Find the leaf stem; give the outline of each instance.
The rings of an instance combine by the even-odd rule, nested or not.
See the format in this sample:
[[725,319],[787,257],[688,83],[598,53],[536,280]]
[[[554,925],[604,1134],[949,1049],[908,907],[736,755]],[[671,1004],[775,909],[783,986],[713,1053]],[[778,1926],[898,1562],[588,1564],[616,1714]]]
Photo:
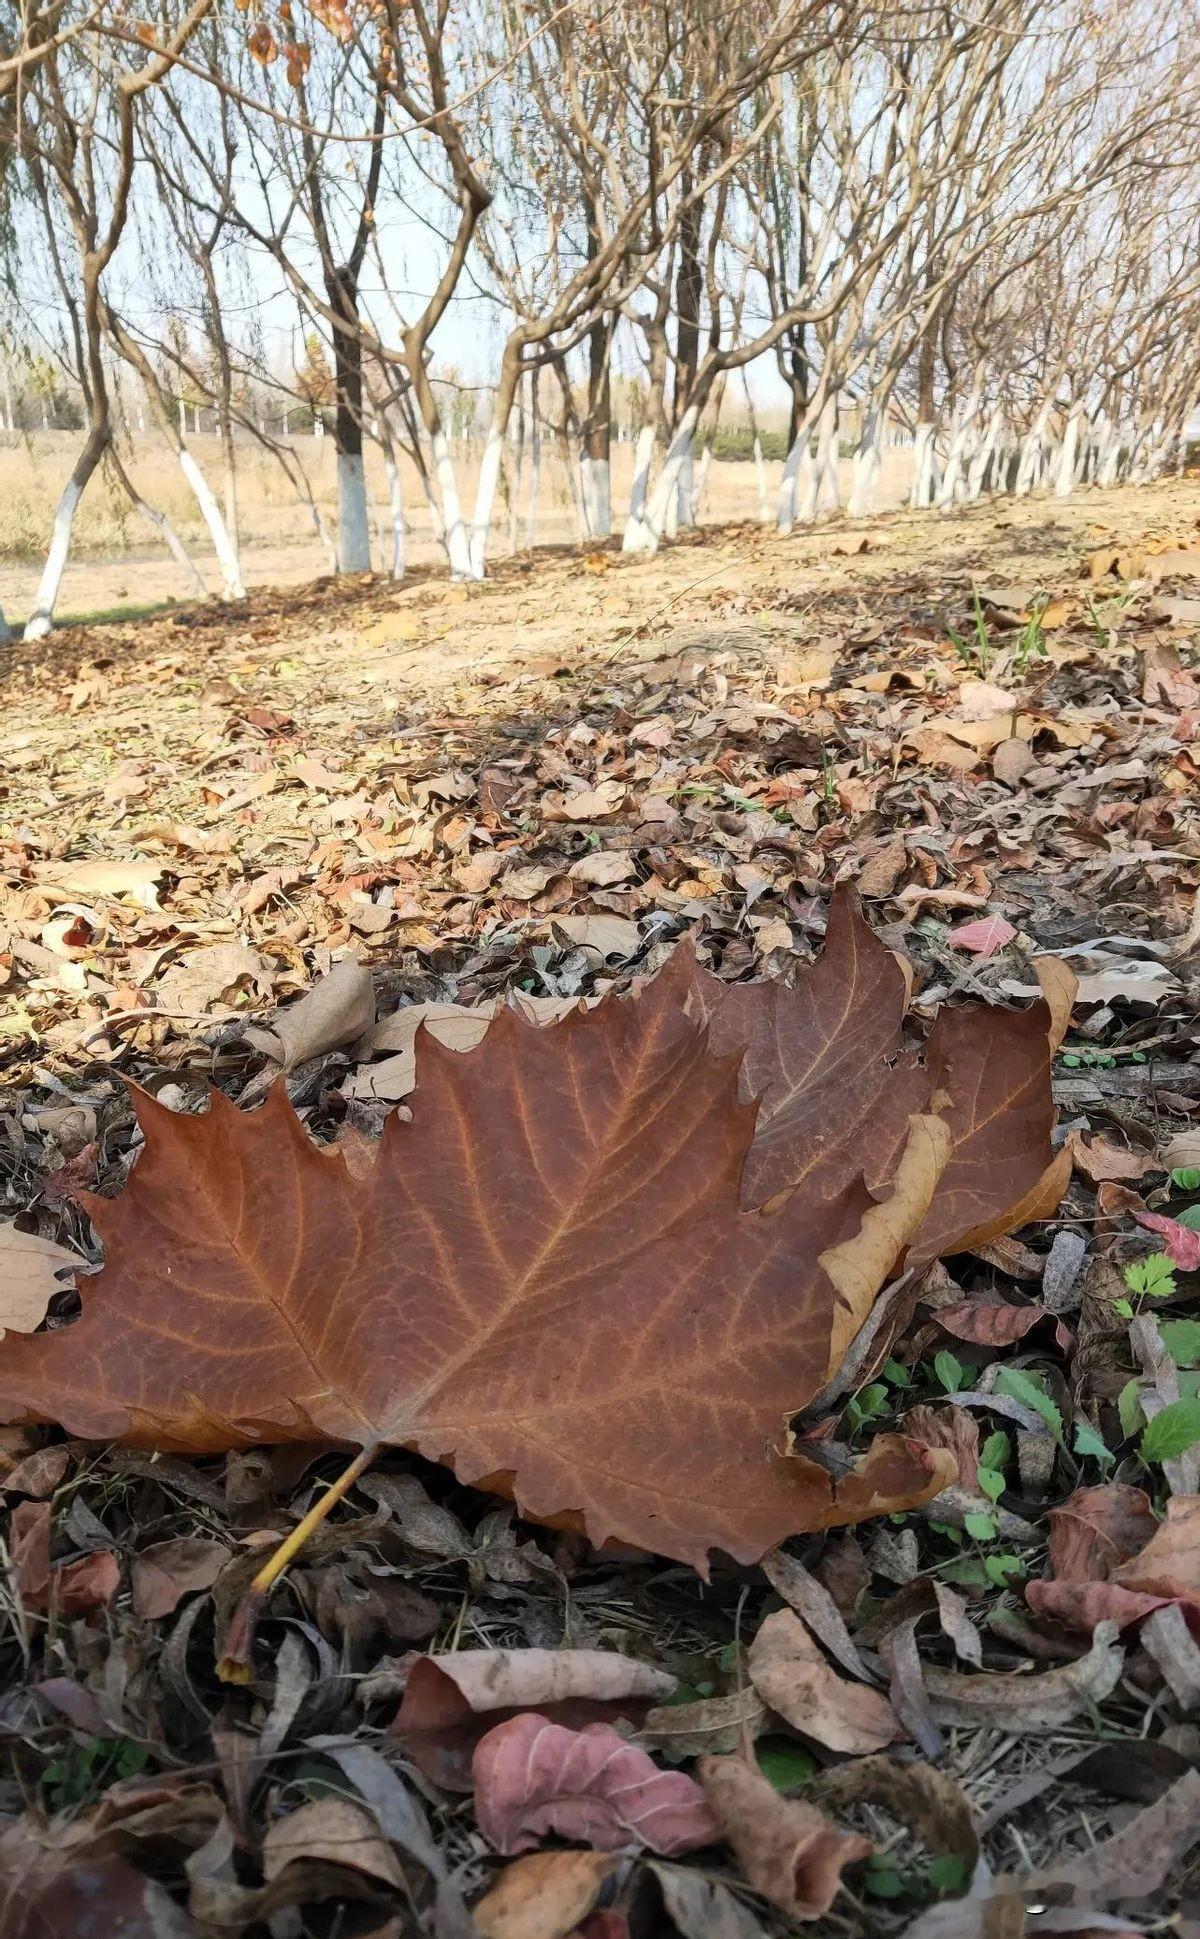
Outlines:
[[224,1682],[247,1684],[251,1677],[251,1654],[258,1618],[273,1585],[334,1507],[375,1460],[381,1445],[377,1440],[364,1446],[343,1471],[328,1487],[293,1530],[279,1545],[253,1579],[246,1593],[235,1609],[227,1631],[223,1652],[217,1664],[217,1675]]

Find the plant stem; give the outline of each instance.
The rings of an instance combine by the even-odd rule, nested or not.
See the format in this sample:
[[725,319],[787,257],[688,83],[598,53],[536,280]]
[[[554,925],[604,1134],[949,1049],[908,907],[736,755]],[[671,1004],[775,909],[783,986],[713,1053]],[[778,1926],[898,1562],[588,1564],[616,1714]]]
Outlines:
[[251,1652],[258,1619],[271,1587],[353,1484],[374,1463],[381,1443],[373,1442],[362,1448],[340,1475],[333,1481],[295,1528],[280,1544],[254,1578],[231,1619],[216,1672],[222,1681],[240,1684],[249,1683],[251,1676]]

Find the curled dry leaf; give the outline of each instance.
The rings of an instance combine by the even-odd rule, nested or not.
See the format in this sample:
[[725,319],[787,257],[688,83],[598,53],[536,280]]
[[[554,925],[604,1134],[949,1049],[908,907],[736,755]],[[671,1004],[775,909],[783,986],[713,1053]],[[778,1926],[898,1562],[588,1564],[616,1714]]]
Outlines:
[[575,1726],[624,1718],[640,1723],[651,1705],[663,1702],[677,1687],[674,1676],[616,1652],[593,1650],[468,1650],[419,1659],[412,1665],[399,1710],[391,1728],[420,1767],[446,1789],[471,1789],[471,1755],[481,1736],[502,1719],[533,1709],[554,1721]]
[[256,1441],[397,1442],[451,1463],[463,1481],[507,1484],[534,1516],[576,1511],[593,1542],[615,1537],[702,1566],[714,1546],[750,1562],[787,1535],[921,1504],[949,1478],[949,1461],[911,1443],[881,1436],[863,1467],[835,1483],[817,1463],[772,1449],[788,1416],[811,1396],[930,1204],[946,1134],[940,1119],[917,1116],[896,1148],[891,1195],[876,1201],[852,1168],[803,1180],[771,1217],[738,1208],[738,1183],[755,1124],[732,1061],[713,1056],[703,1028],[683,1012],[670,978],[658,977],[630,999],[612,999],[543,1030],[504,1010],[472,1053],[426,1045],[411,1125],[391,1118],[373,1163],[361,1170],[309,1141],[280,1086],[259,1113],[242,1113],[216,1093],[206,1115],[176,1115],[138,1094],[146,1147],[120,1199],[90,1201],[108,1263],[76,1326],[5,1344],[0,1356],[0,1411],[11,1419],[56,1421],[84,1437],[185,1452],[215,1451]]
[[747,1741],[752,1742],[768,1727],[768,1712],[753,1686],[724,1696],[702,1699],[689,1703],[663,1705],[649,1711],[637,1738],[648,1748],[669,1751],[674,1755],[686,1757],[731,1751]]
[[1054,1861],[1027,1881],[1036,1892],[1051,1891],[1057,1896],[1064,1887],[1084,1901],[1139,1900],[1157,1892],[1200,1839],[1200,1774],[1189,1770],[1153,1803],[1145,1807],[1109,1839],[1090,1844],[1079,1856]]
[[838,1891],[845,1866],[867,1858],[873,1847],[865,1837],[840,1831],[812,1803],[782,1798],[762,1774],[739,1757],[704,1757],[698,1765],[698,1776],[723,1834],[734,1851],[749,1884],[792,1919],[807,1920],[822,1917],[829,1910]]
[[832,1668],[800,1618],[788,1608],[765,1618],[750,1649],[749,1675],[761,1699],[797,1731],[832,1750],[860,1755],[878,1750],[904,1735],[903,1727],[887,1699],[875,1689],[846,1680]]
[[525,1713],[496,1726],[479,1741],[473,1760],[476,1817],[481,1834],[503,1856],[529,1850],[550,1833],[608,1851],[638,1843],[666,1857],[716,1843],[720,1832],[699,1785],[682,1771],[660,1771],[646,1751],[622,1738],[609,1724],[592,1724],[576,1732],[534,1713]]
[[966,1675],[931,1668],[925,1671],[925,1684],[934,1718],[946,1726],[993,1724],[1012,1730],[1037,1731],[1055,1729],[1111,1694],[1119,1679],[1124,1659],[1123,1651],[1116,1645],[1117,1625],[1101,1621],[1094,1631],[1092,1647],[1086,1656],[1059,1668],[1029,1676],[1007,1672]]
[[923,1403],[907,1411],[901,1424],[904,1433],[930,1447],[945,1449],[951,1453],[957,1465],[957,1483],[960,1488],[973,1495],[978,1493],[978,1475],[980,1443],[978,1422],[969,1410],[952,1404],[939,1406]]
[[493,1888],[472,1906],[472,1917],[481,1939],[564,1939],[587,1917],[618,1861],[612,1854],[589,1850],[535,1852],[508,1865]]
[[934,1853],[958,1856],[972,1872],[979,1856],[979,1837],[970,1803],[953,1777],[920,1760],[903,1763],[881,1754],[854,1760],[820,1776],[815,1790],[822,1801],[839,1807],[867,1803],[883,1806]]
[[[1076,1491],[1063,1505],[1050,1511],[1049,1559],[1051,1579],[1028,1582],[1025,1599],[1036,1614],[1078,1629],[1090,1630],[1098,1621],[1111,1620],[1122,1626],[1141,1619],[1160,1605],[1162,1597],[1138,1584],[1121,1582],[1121,1573],[1162,1531],[1143,1490],[1117,1482]],[[1177,1525],[1184,1533],[1183,1556],[1200,1546],[1200,1532],[1193,1526],[1188,1533],[1187,1497],[1175,1498],[1185,1510]]]
[[264,1876],[269,1885],[291,1864],[319,1862],[349,1867],[396,1889],[404,1888],[404,1876],[395,1853],[370,1814],[363,1807],[338,1797],[324,1797],[304,1804],[268,1827],[263,1846],[262,1860]]
[[684,1939],[765,1939],[765,1929],[750,1911],[726,1886],[695,1869],[650,1861],[647,1866],[659,1885],[664,1905],[673,1925]]
[[955,1338],[969,1343],[998,1348],[1011,1345],[1022,1339],[1040,1321],[1049,1319],[1058,1345],[1065,1350],[1072,1340],[1069,1330],[1044,1307],[1036,1303],[1022,1306],[1007,1302],[978,1299],[938,1308],[935,1315],[937,1325]]
[[59,1565],[50,1564],[51,1506],[45,1501],[25,1501],[12,1511],[9,1542],[17,1589],[25,1610],[45,1615],[52,1607],[59,1616],[92,1616],[109,1604],[120,1585],[120,1566],[115,1553],[101,1549]]

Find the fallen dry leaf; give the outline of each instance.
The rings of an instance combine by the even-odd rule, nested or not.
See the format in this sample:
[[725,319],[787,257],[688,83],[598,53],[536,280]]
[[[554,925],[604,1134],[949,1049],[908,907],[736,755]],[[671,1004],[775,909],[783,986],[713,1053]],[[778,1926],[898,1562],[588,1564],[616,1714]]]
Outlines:
[[578,1726],[591,1722],[627,1718],[640,1723],[651,1705],[661,1703],[675,1691],[675,1679],[665,1672],[614,1651],[526,1649],[461,1651],[418,1659],[411,1668],[391,1734],[401,1737],[410,1756],[444,1788],[471,1789],[470,1756],[481,1737],[501,1720],[534,1709],[552,1721]]
[[1160,1168],[1153,1155],[1133,1151],[1098,1136],[1089,1144],[1079,1132],[1071,1132],[1068,1141],[1075,1170],[1093,1182],[1140,1180],[1147,1171]]
[[[847,1318],[858,1323],[929,1203],[945,1133],[938,1118],[916,1117],[896,1153],[892,1197],[877,1203],[853,1174],[800,1186],[771,1218],[738,1209],[738,1183],[754,1116],[737,1098],[738,1074],[673,1000],[672,979],[657,977],[633,997],[574,1012],[548,1031],[503,1010],[474,1053],[427,1045],[411,1125],[390,1118],[374,1162],[351,1173],[340,1153],[317,1149],[301,1128],[281,1086],[258,1114],[238,1112],[217,1092],[206,1115],[174,1114],[143,1094],[135,1099],[147,1145],[119,1199],[90,1201],[108,1263],[76,1326],[8,1343],[0,1357],[0,1407],[12,1420],[54,1420],[80,1436],[188,1452],[270,1441],[400,1442],[452,1463],[463,1481],[509,1476],[518,1501],[535,1516],[578,1511],[593,1541],[615,1537],[701,1565],[712,1546],[750,1561],[789,1534],[915,1505],[938,1491],[949,1463],[899,1440],[877,1442],[866,1466],[835,1484],[816,1462],[766,1451],[826,1376]],[[273,1216],[245,1221],[241,1208],[269,1206]]]
[[789,1608],[766,1617],[753,1641],[749,1657],[749,1676],[762,1701],[800,1733],[832,1750],[860,1755],[882,1749],[904,1735],[903,1727],[885,1696],[869,1686],[848,1681],[832,1668],[800,1618]]
[[404,1876],[395,1853],[368,1811],[344,1798],[326,1797],[308,1802],[268,1826],[263,1846],[262,1859],[264,1878],[270,1885],[289,1864],[319,1862],[352,1868],[395,1889],[404,1889]]
[[645,1750],[624,1740],[609,1724],[591,1724],[576,1732],[534,1713],[525,1713],[496,1726],[479,1741],[473,1760],[476,1818],[481,1834],[499,1854],[512,1855],[530,1849],[549,1833],[609,1851],[640,1844],[666,1857],[716,1843],[720,1832],[699,1785],[683,1772],[659,1770]]
[[593,1908],[604,1883],[618,1861],[610,1854],[593,1850],[535,1852],[508,1865],[495,1886],[472,1906],[472,1917],[481,1939],[566,1939]]
[[698,1775],[721,1830],[734,1851],[750,1886],[792,1919],[816,1919],[828,1912],[837,1894],[844,1868],[869,1856],[872,1849],[869,1839],[837,1829],[812,1803],[783,1798],[759,1771],[740,1757],[705,1757],[699,1761]]
[[134,1557],[131,1567],[132,1600],[135,1614],[146,1620],[154,1620],[172,1613],[185,1595],[211,1587],[228,1559],[229,1552],[223,1544],[200,1537],[179,1537],[144,1548]]
[[970,1803],[958,1784],[946,1773],[921,1760],[902,1762],[886,1756],[876,1755],[856,1759],[819,1776],[816,1793],[822,1801],[841,1807],[867,1802],[883,1806],[934,1853],[946,1853],[964,1860],[969,1877],[979,1856],[979,1837]]
[[947,940],[950,946],[986,959],[996,954],[1015,939],[1017,931],[1011,923],[998,915],[956,925],[948,931]]
[[946,1727],[991,1724],[1019,1733],[1056,1729],[1111,1694],[1120,1677],[1125,1654],[1116,1644],[1117,1624],[1104,1621],[1096,1625],[1089,1654],[1065,1666],[1029,1676],[1009,1672],[964,1674],[932,1668],[925,1670],[924,1680],[934,1718]]
[[3,1222],[0,1226],[0,1339],[7,1330],[32,1334],[44,1319],[51,1297],[74,1286],[74,1275],[80,1264],[79,1256],[39,1235],[22,1232],[13,1223]]
[[1200,1233],[1172,1218],[1133,1207],[1132,1212],[1136,1222],[1162,1239],[1162,1249],[1179,1270],[1187,1272],[1200,1272]]
[[824,1197],[840,1189],[851,1151],[890,1177],[911,1116],[942,1095],[954,1147],[909,1252],[910,1265],[982,1243],[1055,1209],[1069,1179],[1070,1157],[1051,1151],[1050,1065],[1070,1017],[1075,978],[1057,958],[1039,964],[1042,998],[1024,1012],[967,1006],[940,1011],[920,1062],[903,1051],[902,1031],[908,983],[898,963],[863,920],[852,897],[839,890],[831,903],[825,949],[790,989],[777,982],[726,984],[698,969],[686,985],[687,958],[679,951],[666,972],[706,1021],[717,1053],[743,1052],[743,1094],[761,1099],[755,1136],[743,1175],[743,1202],[753,1206],[796,1184]]
[[280,1062],[285,1073],[326,1051],[362,1036],[375,1022],[375,1002],[370,971],[355,958],[347,956],[301,998],[276,1014],[271,1031],[281,1048]]

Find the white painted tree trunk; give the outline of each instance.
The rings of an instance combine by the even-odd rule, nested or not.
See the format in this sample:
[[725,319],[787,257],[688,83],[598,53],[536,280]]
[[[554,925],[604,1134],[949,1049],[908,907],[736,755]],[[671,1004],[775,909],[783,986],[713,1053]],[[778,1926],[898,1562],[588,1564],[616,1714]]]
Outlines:
[[770,523],[770,509],[766,474],[761,441],[760,437],[756,434],[753,441],[753,452],[755,471],[758,522],[764,526]]
[[339,451],[336,458],[338,491],[338,550],[340,571],[349,574],[367,573],[371,570],[370,524],[363,454]]
[[611,492],[611,468],[609,460],[593,458],[585,453],[580,461],[580,480],[583,514],[589,538],[605,540],[611,537],[612,527]]
[[1098,457],[1097,470],[1097,481],[1101,487],[1110,487],[1116,484],[1121,463],[1122,435],[1119,425],[1110,425],[1106,431]]
[[[800,472],[803,458],[807,454],[810,431],[806,416],[787,452],[777,498],[776,525],[781,534],[789,533],[797,516]],[[761,442],[756,439],[759,465],[761,469]]]
[[823,409],[816,464],[818,493],[817,508],[836,513],[840,505],[839,454],[839,432],[837,399],[835,394],[829,398]]
[[979,392],[972,391],[952,435],[945,471],[942,478],[938,499],[940,511],[946,512],[953,508],[958,496],[960,483],[963,478],[967,452],[980,403]]
[[391,541],[389,571],[393,582],[404,579],[406,566],[405,547],[406,532],[403,503],[403,490],[400,466],[393,448],[385,447],[384,455],[389,491],[390,537]]
[[691,507],[691,522],[693,526],[699,524],[701,509],[706,492],[711,461],[711,444],[705,443],[697,469]]
[[997,451],[1003,420],[1002,410],[998,405],[991,413],[984,436],[972,457],[968,468],[966,498],[972,504],[978,501],[988,480],[988,475]]
[[181,470],[196,498],[216,556],[221,575],[223,597],[232,600],[243,600],[246,596],[237,552],[214,495],[198,465],[188,449],[182,445],[177,453]]
[[541,465],[541,451],[542,443],[537,405],[537,372],[533,376],[531,408],[533,442],[531,451],[530,474],[525,523],[525,550],[532,550],[534,545]]
[[1072,404],[1069,412],[1060,453],[1054,494],[1061,499],[1071,495],[1075,487],[1080,425],[1082,410],[1078,404]]
[[158,535],[184,573],[197,595],[204,600],[208,597],[208,590],[201,574],[165,514],[139,497],[134,500],[136,509]]
[[1050,405],[1048,401],[1038,411],[1022,446],[1015,489],[1015,496],[1029,495],[1036,485],[1041,461],[1042,448],[1049,419]]
[[443,540],[452,577],[458,579],[471,578],[470,544],[462,514],[454,468],[445,431],[439,427],[432,435],[431,444],[434,471],[441,499],[441,512],[443,523]]
[[696,489],[694,449],[693,441],[689,439],[688,447],[680,464],[676,491],[675,530],[690,528],[694,523],[694,506]]
[[655,552],[669,520],[678,507],[680,479],[685,463],[690,459],[695,428],[699,417],[700,404],[692,403],[686,407],[667,452],[662,471],[648,506],[645,520],[650,542],[628,549]]
[[66,484],[56,507],[51,542],[32,613],[25,627],[23,638],[28,642],[39,640],[50,633],[69,552],[74,517],[84,488],[72,478]]
[[913,451],[913,476],[910,494],[910,508],[925,509],[933,504],[938,485],[935,448],[936,440],[936,427],[931,421],[917,423]]
[[882,446],[885,411],[881,404],[872,401],[867,408],[852,464],[852,483],[848,511],[850,517],[867,516],[874,511],[878,480],[882,465]]
[[655,426],[647,424],[639,430],[635,448],[634,467],[629,511],[623,535],[622,550],[627,553],[652,551],[657,549],[647,522],[647,511],[649,499],[649,483],[655,443]]
[[486,547],[498,486],[503,448],[504,428],[493,418],[488,432],[479,474],[470,543],[468,576],[475,580],[482,580],[485,576]]
[[7,644],[11,642],[13,636],[10,628],[7,623],[2,610],[0,610],[0,644]]
[[836,505],[837,429],[837,407],[835,398],[828,398],[820,408],[815,458],[809,451],[807,432],[805,437],[800,469],[797,479],[797,522],[810,525],[816,518],[831,465],[833,474],[835,501]]

